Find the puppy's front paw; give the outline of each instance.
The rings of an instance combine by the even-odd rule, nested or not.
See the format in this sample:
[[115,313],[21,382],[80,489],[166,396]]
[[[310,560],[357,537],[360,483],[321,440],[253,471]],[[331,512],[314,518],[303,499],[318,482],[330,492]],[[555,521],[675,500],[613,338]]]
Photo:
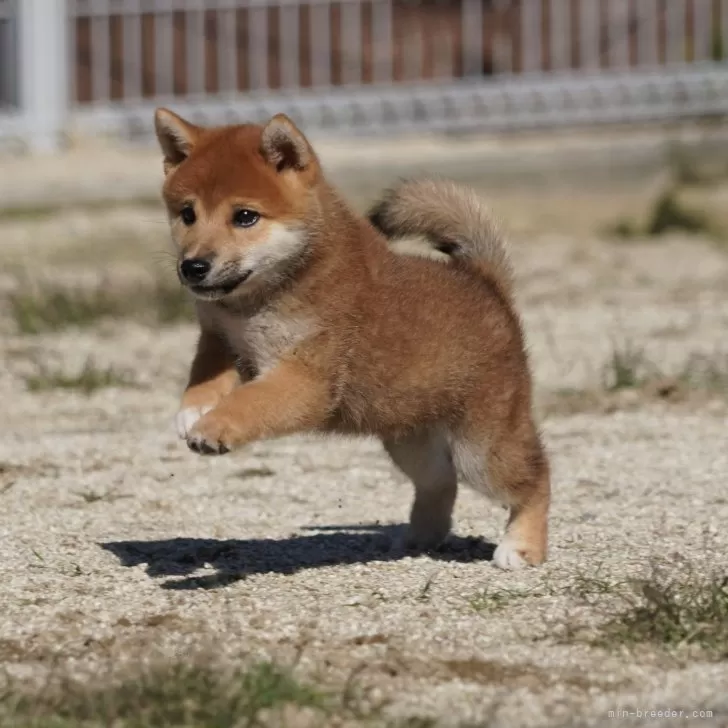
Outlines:
[[200,454],[225,454],[234,448],[237,443],[236,436],[236,428],[233,422],[226,416],[216,411],[212,410],[200,418],[187,434],[187,444],[190,449]]
[[186,439],[196,422],[204,415],[213,409],[212,404],[199,407],[184,407],[179,410],[176,416],[176,427],[180,439]]

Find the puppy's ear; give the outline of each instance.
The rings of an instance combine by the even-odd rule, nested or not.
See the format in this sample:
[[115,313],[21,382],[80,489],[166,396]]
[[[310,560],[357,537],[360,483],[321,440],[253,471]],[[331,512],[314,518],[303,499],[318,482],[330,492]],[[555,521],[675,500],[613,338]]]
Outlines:
[[276,114],[264,127],[261,140],[261,152],[265,160],[279,172],[288,169],[303,171],[318,167],[318,162],[314,151],[306,138],[289,117],[283,114]]
[[201,128],[186,121],[179,116],[165,108],[158,108],[155,112],[155,129],[157,138],[164,156],[164,170],[166,175],[189,156],[201,133]]

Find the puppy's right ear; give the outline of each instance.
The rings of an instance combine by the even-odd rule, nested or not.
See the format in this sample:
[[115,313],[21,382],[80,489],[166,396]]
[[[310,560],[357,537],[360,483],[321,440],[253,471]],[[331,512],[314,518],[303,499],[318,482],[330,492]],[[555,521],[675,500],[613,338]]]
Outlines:
[[155,112],[155,127],[156,135],[164,156],[164,171],[166,175],[188,157],[199,137],[201,132],[200,128],[186,121],[174,113],[164,108],[158,108]]

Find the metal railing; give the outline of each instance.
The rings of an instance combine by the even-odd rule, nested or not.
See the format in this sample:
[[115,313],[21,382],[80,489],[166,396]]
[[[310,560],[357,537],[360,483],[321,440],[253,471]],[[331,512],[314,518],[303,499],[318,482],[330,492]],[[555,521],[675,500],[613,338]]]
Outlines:
[[152,107],[165,103],[203,122],[257,120],[284,110],[308,128],[343,133],[391,133],[401,129],[509,128],[670,118],[728,113],[728,0],[52,0],[0,0],[0,140],[19,142],[36,149],[55,149],[66,133],[149,135]]

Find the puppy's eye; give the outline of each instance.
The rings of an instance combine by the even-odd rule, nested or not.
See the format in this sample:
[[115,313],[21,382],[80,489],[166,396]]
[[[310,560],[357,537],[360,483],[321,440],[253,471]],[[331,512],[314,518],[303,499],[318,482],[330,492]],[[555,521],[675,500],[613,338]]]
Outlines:
[[194,209],[191,205],[186,205],[181,209],[180,213],[180,217],[183,223],[187,226],[193,225],[196,221],[196,215]]
[[245,209],[236,210],[233,216],[233,225],[236,227],[250,227],[256,223],[260,219],[260,215],[253,210]]

